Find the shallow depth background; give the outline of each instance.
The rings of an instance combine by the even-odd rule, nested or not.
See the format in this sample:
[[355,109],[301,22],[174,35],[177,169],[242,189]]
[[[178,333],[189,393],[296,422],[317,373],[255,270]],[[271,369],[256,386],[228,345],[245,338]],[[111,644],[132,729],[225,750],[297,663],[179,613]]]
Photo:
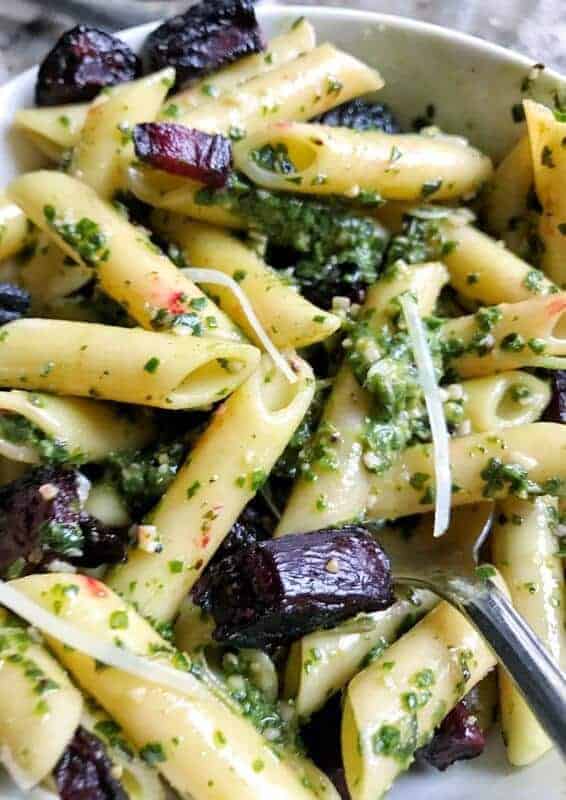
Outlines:
[[[411,17],[461,30],[517,50],[561,71],[566,73],[566,0],[310,0],[311,4],[377,11]],[[0,85],[9,77],[38,61],[61,32],[79,21],[117,29],[173,14],[186,9],[192,0],[72,0],[0,0]],[[302,0],[286,0],[290,4],[297,4]]]

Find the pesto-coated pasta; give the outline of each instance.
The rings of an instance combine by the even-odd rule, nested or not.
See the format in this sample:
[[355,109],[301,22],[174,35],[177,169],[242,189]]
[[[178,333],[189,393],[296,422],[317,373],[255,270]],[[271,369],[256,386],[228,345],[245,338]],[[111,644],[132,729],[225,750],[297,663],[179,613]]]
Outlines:
[[[363,191],[376,192],[385,199],[409,201],[432,197],[436,200],[444,200],[475,192],[491,176],[491,161],[458,137],[405,134],[393,135],[375,131],[352,131],[345,128],[285,122],[265,126],[236,145],[234,150],[236,166],[254,182],[269,189],[310,194],[339,195],[354,198]],[[281,170],[267,158],[266,150],[274,153],[281,152],[288,161],[288,169]]]
[[20,266],[18,278],[21,285],[32,295],[32,312],[41,315],[49,315],[48,311],[51,307],[53,302],[77,292],[93,280],[93,273],[92,269],[71,259],[45,234],[41,233],[38,237],[37,243],[31,256]]
[[148,329],[211,332],[216,336],[237,340],[241,338],[232,322],[192,283],[176,267],[150,240],[145,230],[134,226],[90,187],[63,173],[39,171],[16,179],[9,188],[10,196],[18,201],[32,220],[49,235],[64,252],[84,265],[92,268],[101,289],[120,303],[139,324]]
[[58,161],[65,152],[69,152],[78,141],[89,110],[89,103],[82,103],[59,106],[22,109],[18,110],[14,117],[14,126],[17,130],[22,131],[39,150],[43,154],[53,161]]
[[39,392],[13,391],[0,391],[0,455],[13,460],[33,464],[49,457],[52,447],[56,446],[67,453],[69,460],[101,461],[114,451],[138,449],[148,444],[155,435],[155,428],[150,417],[142,412],[123,409],[113,405],[80,398],[56,396]]
[[194,447],[188,460],[159,504],[150,514],[148,520],[155,529],[160,545],[159,552],[149,553],[137,548],[131,550],[126,564],[116,567],[109,576],[109,585],[137,607],[145,616],[166,621],[174,617],[188,591],[193,585],[247,503],[260,488],[308,409],[314,393],[314,380],[310,367],[296,356],[292,362],[299,378],[295,384],[288,384],[266,356],[260,367],[216,412],[210,424]]
[[2,330],[0,369],[0,386],[6,388],[21,388],[58,394],[96,398],[172,409],[201,408],[227,396],[251,374],[258,364],[260,352],[252,346],[220,339],[151,333],[147,331],[57,320],[21,319],[6,325]]
[[517,370],[465,381],[461,384],[463,392],[463,408],[464,418],[470,422],[471,432],[484,432],[508,427],[533,423],[539,420],[550,401],[551,395],[550,388],[547,382],[529,373]]
[[[540,497],[533,502],[512,498],[503,501],[499,504],[492,544],[494,562],[507,584],[513,604],[547,648],[557,663],[563,665],[565,652],[564,627],[564,575],[561,561],[557,555],[558,543],[555,532],[559,512],[556,498]],[[500,668],[499,675],[502,727],[509,760],[514,766],[526,766],[539,758],[553,746],[505,670]]]

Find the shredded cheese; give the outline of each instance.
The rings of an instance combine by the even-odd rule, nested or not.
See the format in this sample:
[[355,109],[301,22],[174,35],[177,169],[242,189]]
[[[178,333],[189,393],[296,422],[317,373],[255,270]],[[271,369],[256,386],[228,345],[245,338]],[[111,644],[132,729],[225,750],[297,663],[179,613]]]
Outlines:
[[200,284],[204,283],[221,285],[228,289],[234,294],[247,318],[250,325],[261,344],[276,366],[290,383],[295,383],[297,378],[287,361],[270,339],[254,311],[248,298],[238,283],[231,277],[217,270],[194,268],[185,268],[180,271],[194,282]]
[[450,441],[439,387],[437,381],[432,357],[427,340],[426,331],[420,316],[418,306],[412,296],[405,294],[400,299],[410,338],[429,417],[433,443],[435,478],[435,504],[434,537],[442,536],[448,528],[450,520],[452,486],[450,460]]

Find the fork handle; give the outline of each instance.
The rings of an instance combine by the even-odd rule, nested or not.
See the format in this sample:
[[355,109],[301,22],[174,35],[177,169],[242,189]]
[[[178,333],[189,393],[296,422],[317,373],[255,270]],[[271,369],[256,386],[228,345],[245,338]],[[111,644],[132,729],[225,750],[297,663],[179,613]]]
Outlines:
[[459,609],[480,632],[505,668],[549,737],[553,740],[562,756],[566,761],[566,678],[541,641],[514,608],[507,598],[492,581],[472,582],[457,580],[448,580],[443,588],[444,597]]

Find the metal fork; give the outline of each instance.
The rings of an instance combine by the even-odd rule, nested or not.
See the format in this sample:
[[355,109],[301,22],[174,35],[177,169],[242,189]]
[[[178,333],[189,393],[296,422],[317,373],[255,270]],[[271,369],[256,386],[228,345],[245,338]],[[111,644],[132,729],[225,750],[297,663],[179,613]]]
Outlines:
[[544,645],[514,608],[495,582],[477,570],[480,550],[490,532],[493,516],[492,504],[483,504],[466,511],[465,524],[463,514],[456,509],[449,531],[441,538],[433,539],[432,529],[420,528],[407,540],[398,531],[385,529],[379,531],[377,537],[391,560],[395,584],[428,589],[449,602],[468,618],[486,640],[515,683],[540,723],[566,761],[566,676],[549,654]]

